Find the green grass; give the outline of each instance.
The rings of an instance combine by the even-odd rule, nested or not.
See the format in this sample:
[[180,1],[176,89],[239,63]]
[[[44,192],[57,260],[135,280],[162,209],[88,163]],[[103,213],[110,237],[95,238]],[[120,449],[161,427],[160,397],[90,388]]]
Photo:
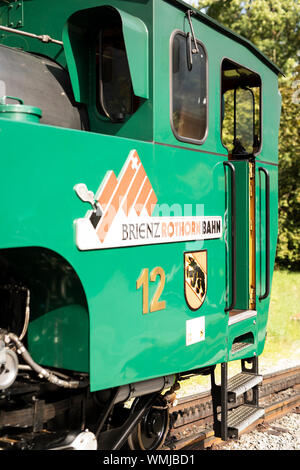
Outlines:
[[273,279],[267,333],[267,338],[264,351],[260,358],[262,363],[270,364],[282,361],[289,358],[291,365],[297,361],[300,363],[300,272],[279,271],[275,271]]
[[[262,354],[259,358],[259,371],[264,374],[271,370],[278,369],[282,369],[293,366],[300,363],[300,272],[279,271],[279,270],[274,272],[267,330],[267,337],[264,350]],[[209,377],[194,377],[181,384],[182,389],[177,396],[187,395],[200,392],[204,389],[210,388],[210,381]],[[229,363],[229,375],[231,376],[240,371],[240,361]],[[219,381],[219,366],[217,366],[217,372],[216,377]]]

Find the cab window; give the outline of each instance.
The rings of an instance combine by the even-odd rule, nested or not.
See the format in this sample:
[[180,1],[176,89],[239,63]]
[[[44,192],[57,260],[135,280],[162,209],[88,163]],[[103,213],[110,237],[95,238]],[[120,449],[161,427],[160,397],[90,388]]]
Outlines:
[[112,11],[107,14],[107,18],[105,24],[101,29],[97,41],[96,55],[97,65],[97,78],[98,88],[97,107],[100,114],[107,117],[113,122],[122,122],[136,111],[138,104],[138,99],[134,94],[125,44],[122,29],[122,22],[120,16]]
[[172,43],[171,85],[171,121],[173,132],[178,140],[199,144],[203,142],[205,138],[207,129],[207,77],[206,54],[204,48],[198,40],[198,52],[192,54],[189,58],[189,51],[188,36],[181,32],[179,32],[174,35]]
[[259,75],[252,71],[229,60],[225,59],[222,64],[222,101],[221,105],[222,137],[223,145],[227,148],[229,155],[235,158],[249,158],[256,155],[259,151],[261,146],[261,81]]

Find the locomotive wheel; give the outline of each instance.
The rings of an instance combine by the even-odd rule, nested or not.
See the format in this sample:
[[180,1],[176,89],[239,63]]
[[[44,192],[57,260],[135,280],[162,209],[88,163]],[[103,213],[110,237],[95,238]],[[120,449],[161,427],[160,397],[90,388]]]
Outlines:
[[[164,442],[169,429],[169,411],[162,396],[158,396],[146,412],[141,420],[134,429],[128,438],[128,445],[131,450],[156,450],[161,448]],[[135,399],[136,403],[139,399]],[[134,402],[133,406],[135,406]]]

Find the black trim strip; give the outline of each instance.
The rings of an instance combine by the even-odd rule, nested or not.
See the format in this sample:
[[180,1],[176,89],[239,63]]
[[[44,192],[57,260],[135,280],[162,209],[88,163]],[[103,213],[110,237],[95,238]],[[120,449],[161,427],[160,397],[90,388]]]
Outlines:
[[[224,154],[212,152],[204,150],[196,149],[182,146],[164,143],[153,141],[152,143],[156,145],[159,145],[174,148],[185,150],[189,150],[191,151],[203,153],[212,155],[221,156],[227,158],[229,156]],[[265,164],[274,166],[279,167],[279,164],[277,163],[269,162],[256,159],[256,163],[259,164]]]
[[154,141],[153,143],[157,145],[165,146],[169,147],[174,148],[185,150],[189,150],[191,151],[203,153],[213,155],[221,156],[226,158],[229,156],[219,153],[217,153],[204,150],[197,149],[175,145],[165,143],[157,142]]

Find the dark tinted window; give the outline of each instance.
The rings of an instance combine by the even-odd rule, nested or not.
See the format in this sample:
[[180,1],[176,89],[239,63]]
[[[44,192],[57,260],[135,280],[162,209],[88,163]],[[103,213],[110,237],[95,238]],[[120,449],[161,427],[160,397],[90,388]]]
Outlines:
[[99,87],[99,97],[98,108],[101,113],[110,119],[115,122],[121,122],[135,111],[137,98],[134,96],[130,72],[123,35],[121,21],[118,16],[110,15],[108,25],[102,28],[99,35],[99,42],[97,50],[98,73]]
[[174,37],[173,41],[172,56],[172,101],[171,118],[174,132],[176,137],[180,140],[201,142],[205,137],[207,125],[207,91],[206,68],[206,55],[204,50],[200,43],[198,43],[199,52],[192,55],[192,68],[188,64],[188,48],[186,35],[182,33],[177,33]]

